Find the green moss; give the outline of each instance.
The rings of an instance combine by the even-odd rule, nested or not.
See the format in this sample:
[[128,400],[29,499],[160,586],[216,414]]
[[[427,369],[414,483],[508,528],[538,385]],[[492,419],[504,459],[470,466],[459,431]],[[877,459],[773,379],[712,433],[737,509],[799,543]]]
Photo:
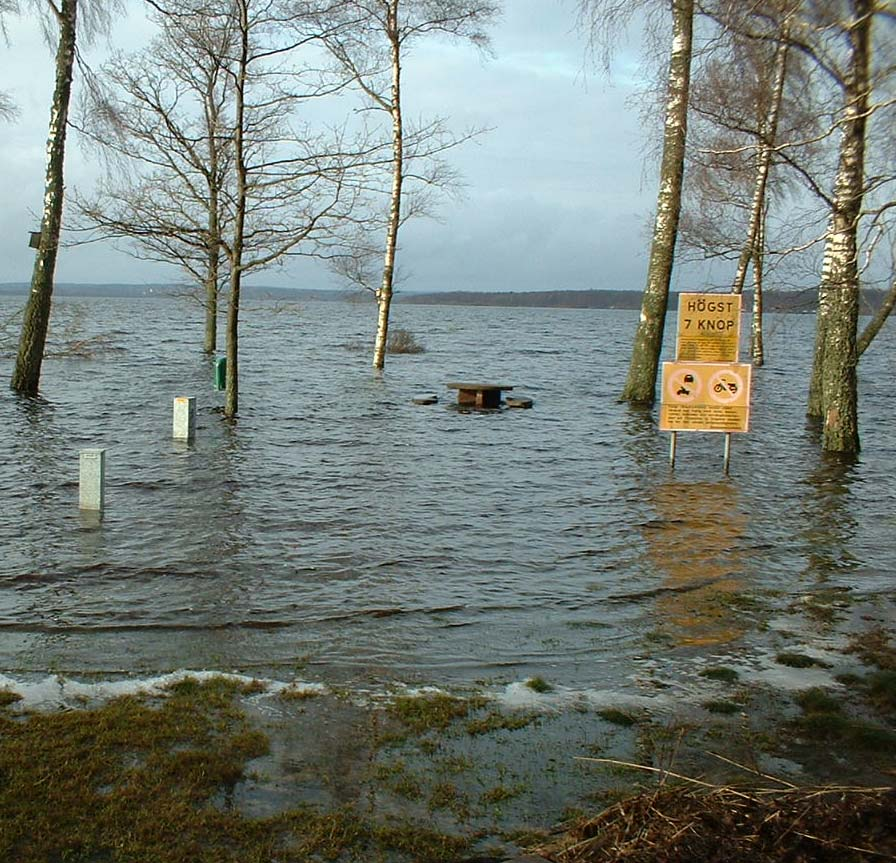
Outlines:
[[[24,862],[57,859],[111,860],[152,859],[165,863],[187,859],[210,860],[220,851],[220,860],[234,859],[223,849],[244,844],[255,829],[236,814],[220,811],[210,804],[221,792],[233,788],[242,778],[246,762],[267,752],[267,738],[247,727],[220,683],[183,682],[159,705],[131,696],[114,700],[100,709],[31,715],[25,722],[0,722],[0,773],[4,778],[0,793],[0,858]],[[207,846],[201,855],[195,849]]]
[[409,773],[407,773],[397,778],[390,786],[390,789],[395,795],[412,801],[421,800],[424,796],[424,790],[419,778]]
[[820,688],[813,688],[800,692],[794,699],[799,706],[807,713],[840,713],[842,709],[840,703],[828,693],[824,690]]
[[456,810],[462,800],[462,796],[456,785],[450,782],[438,782],[431,790],[428,803],[430,810],[445,809],[449,809]]
[[513,844],[522,849],[531,849],[544,845],[548,840],[551,834],[544,830],[530,829],[520,828],[522,829],[511,831],[505,831],[500,834],[500,838],[505,841]]
[[22,696],[7,689],[0,689],[0,708],[6,707],[22,700]]
[[457,755],[443,758],[435,762],[434,766],[437,771],[442,774],[457,774],[471,771],[476,767],[475,762],[469,757]]
[[516,783],[511,785],[500,784],[484,792],[480,796],[480,803],[484,805],[495,805],[517,797],[526,791],[526,785],[523,783]]
[[868,698],[877,709],[891,713],[896,711],[896,670],[883,670],[868,675],[867,682]]
[[842,746],[876,753],[896,747],[896,733],[875,724],[849,717],[844,711],[843,705],[823,690],[816,688],[800,693],[795,700],[804,711],[803,716],[795,720],[792,724],[802,735],[820,741],[835,742]]
[[797,668],[819,667],[826,668],[831,668],[830,664],[818,659],[802,654],[790,652],[781,652],[776,657],[776,661],[780,664],[790,667]]
[[469,849],[472,841],[465,837],[451,836],[420,826],[396,823],[374,827],[373,838],[383,847],[392,851],[405,854],[418,863],[443,863],[443,861],[453,861]]
[[466,730],[468,734],[473,735],[485,734],[501,730],[507,730],[511,731],[520,729],[537,722],[539,718],[538,714],[517,712],[513,713],[505,713],[498,711],[491,711],[484,716],[472,719],[466,723]]
[[700,676],[705,678],[728,683],[735,683],[739,678],[739,674],[735,669],[719,666],[706,668],[700,672]]
[[536,676],[527,680],[525,685],[536,693],[544,693],[552,691],[553,687],[549,684],[540,676]]
[[711,700],[703,703],[703,706],[707,711],[718,714],[733,714],[741,711],[741,705],[729,700]]
[[892,633],[882,627],[875,627],[863,633],[854,635],[851,639],[847,652],[857,655],[865,665],[875,665],[882,670],[896,671],[896,647],[893,643]]
[[423,786],[419,777],[413,774],[409,769],[405,761],[401,759],[394,759],[389,761],[378,763],[371,772],[371,779],[381,787],[398,796],[413,800],[420,800],[424,795]]
[[296,686],[288,686],[279,691],[278,697],[285,702],[308,700],[320,697],[322,693],[319,689],[299,688]]
[[597,711],[599,716],[606,721],[619,726],[628,727],[635,725],[637,721],[637,717],[630,712],[615,708],[607,708]]
[[[446,835],[414,822],[376,823],[364,803],[330,812],[302,806],[269,818],[252,819],[228,804],[237,786],[246,781],[252,760],[268,753],[268,739],[250,725],[239,701],[257,686],[218,678],[205,681],[189,678],[175,684],[161,697],[127,696],[93,709],[17,716],[0,715],[0,860],[33,863],[68,861],[75,863],[252,863],[302,863],[313,860],[412,860],[430,863],[455,859],[470,846],[466,838]],[[422,783],[404,769],[392,769],[392,778],[398,791],[423,793]],[[448,802],[451,795],[448,782],[434,789],[430,800]]]
[[399,696],[387,707],[387,712],[415,733],[423,733],[433,730],[445,730],[455,721],[464,718],[487,703],[485,699],[480,697],[469,699],[464,699],[442,693],[434,693],[412,696]]

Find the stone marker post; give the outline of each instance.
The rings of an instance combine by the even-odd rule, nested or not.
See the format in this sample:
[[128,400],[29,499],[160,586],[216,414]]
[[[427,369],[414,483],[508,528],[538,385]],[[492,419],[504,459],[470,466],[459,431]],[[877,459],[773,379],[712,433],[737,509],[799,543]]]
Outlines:
[[176,397],[173,404],[173,438],[179,440],[192,441],[195,435],[196,413],[196,397]]
[[86,449],[79,452],[79,466],[80,470],[79,483],[79,509],[88,510],[102,512],[104,508],[105,462],[106,449]]

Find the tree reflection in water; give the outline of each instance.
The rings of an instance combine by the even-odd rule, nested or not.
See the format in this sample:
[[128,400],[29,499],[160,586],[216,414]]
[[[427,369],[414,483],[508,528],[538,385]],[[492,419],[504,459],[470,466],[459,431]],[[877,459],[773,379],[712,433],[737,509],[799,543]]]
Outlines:
[[747,523],[747,515],[740,509],[737,489],[731,482],[707,482],[687,483],[674,481],[659,484],[653,489],[652,500],[658,517],[643,528],[648,558],[653,568],[665,574],[656,609],[662,631],[678,645],[709,645],[729,642],[741,636],[745,629],[738,610],[743,592],[743,552],[740,545]]

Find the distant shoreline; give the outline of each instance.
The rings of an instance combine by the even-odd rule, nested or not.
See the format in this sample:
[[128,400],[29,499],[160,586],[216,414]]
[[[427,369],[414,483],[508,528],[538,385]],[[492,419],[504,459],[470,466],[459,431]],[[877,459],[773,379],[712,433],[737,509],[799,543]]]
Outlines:
[[[399,304],[574,309],[608,309],[639,310],[643,292],[626,290],[551,290],[527,292],[485,292],[461,291],[422,293],[396,293],[395,300]],[[131,298],[185,295],[190,289],[184,286],[169,284],[58,283],[54,293],[61,297],[112,297]],[[260,286],[244,286],[243,294],[249,298],[301,301],[348,302],[366,301],[364,295],[354,291],[322,290]],[[765,291],[765,310],[782,313],[814,313],[817,306],[816,292],[810,290],[798,291]],[[885,291],[876,289],[862,291],[861,314],[872,314],[883,304]],[[0,283],[0,296],[26,295],[30,286],[24,282]],[[744,291],[744,309],[752,308],[752,292]]]

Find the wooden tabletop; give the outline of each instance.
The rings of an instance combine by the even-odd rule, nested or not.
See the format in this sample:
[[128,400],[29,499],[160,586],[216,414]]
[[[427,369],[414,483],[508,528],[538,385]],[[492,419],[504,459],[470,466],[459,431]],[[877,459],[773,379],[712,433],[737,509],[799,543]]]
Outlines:
[[451,389],[478,391],[510,390],[514,389],[512,385],[500,384],[476,383],[456,382],[450,382],[445,385]]

